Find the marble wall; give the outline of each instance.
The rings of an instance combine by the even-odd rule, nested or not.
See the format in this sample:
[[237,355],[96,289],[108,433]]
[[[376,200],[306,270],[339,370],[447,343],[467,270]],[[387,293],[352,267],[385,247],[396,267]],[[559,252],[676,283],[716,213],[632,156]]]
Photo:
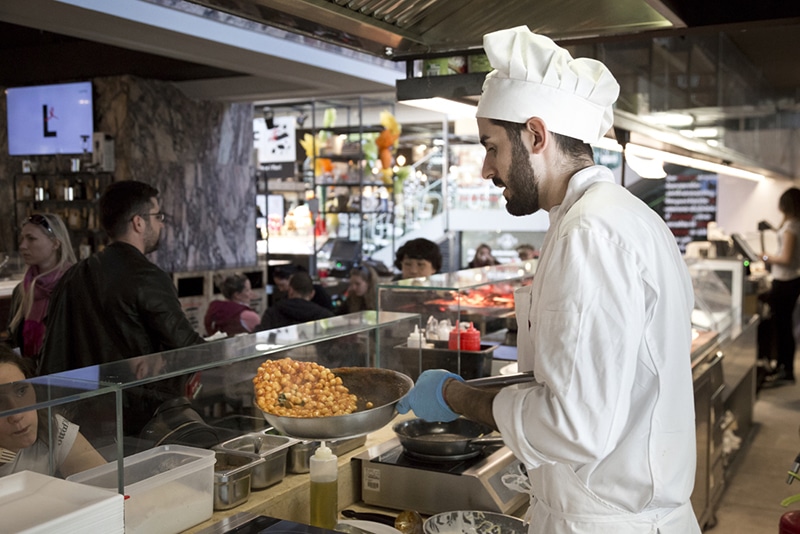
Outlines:
[[[134,179],[150,183],[160,190],[162,208],[169,216],[160,249],[149,257],[166,271],[174,272],[249,266],[256,264],[255,184],[252,178],[253,114],[252,105],[194,101],[187,98],[171,84],[126,76],[94,79],[95,130],[114,136],[116,161],[115,180]],[[14,241],[13,222],[13,175],[19,172],[24,158],[7,156],[5,98],[0,98],[0,203],[0,216],[4,222],[0,230],[0,250],[8,250]],[[40,170],[66,170],[69,165],[69,157],[36,157]]]

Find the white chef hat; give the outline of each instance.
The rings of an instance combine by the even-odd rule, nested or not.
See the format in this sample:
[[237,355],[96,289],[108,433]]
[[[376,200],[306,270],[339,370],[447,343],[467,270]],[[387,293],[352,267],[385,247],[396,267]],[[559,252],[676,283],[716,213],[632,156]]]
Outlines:
[[494,70],[486,75],[476,117],[523,123],[532,117],[540,117],[552,132],[579,139],[587,143],[596,143],[613,125],[613,105],[619,95],[619,85],[605,65],[597,60],[586,58],[572,58],[568,51],[560,47],[547,37],[532,33],[525,25],[486,34],[483,41],[485,51]]

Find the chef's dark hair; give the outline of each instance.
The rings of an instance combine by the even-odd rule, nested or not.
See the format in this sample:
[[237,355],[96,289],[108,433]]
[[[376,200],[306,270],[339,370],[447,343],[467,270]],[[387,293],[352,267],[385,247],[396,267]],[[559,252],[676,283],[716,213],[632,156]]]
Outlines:
[[402,263],[405,258],[427,260],[431,263],[435,273],[440,271],[442,264],[442,255],[438,245],[430,240],[423,238],[417,238],[407,242],[399,248],[396,254],[396,259],[394,264],[397,269],[402,270]]
[[146,183],[133,180],[123,180],[109,185],[103,193],[99,201],[100,221],[101,225],[111,239],[116,239],[124,235],[128,230],[128,223],[136,215],[149,213],[153,199],[157,199],[159,195],[158,189]]

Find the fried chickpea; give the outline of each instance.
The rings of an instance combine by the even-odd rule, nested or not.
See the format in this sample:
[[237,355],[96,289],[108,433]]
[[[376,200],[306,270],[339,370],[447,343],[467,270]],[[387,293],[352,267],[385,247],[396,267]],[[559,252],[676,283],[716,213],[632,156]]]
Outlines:
[[330,370],[313,362],[302,362],[286,358],[279,360],[268,360],[261,364],[253,380],[256,403],[263,411],[283,416],[298,417],[314,417],[349,414],[356,410],[356,396],[349,393],[348,389],[344,386],[340,377],[336,377]]

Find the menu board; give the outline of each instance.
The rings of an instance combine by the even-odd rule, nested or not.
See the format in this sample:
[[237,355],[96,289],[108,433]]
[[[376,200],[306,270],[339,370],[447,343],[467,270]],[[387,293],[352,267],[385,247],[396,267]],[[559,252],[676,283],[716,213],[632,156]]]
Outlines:
[[701,241],[706,240],[708,222],[716,220],[717,206],[717,174],[687,174],[668,174],[665,180],[663,215],[665,222],[672,231],[682,252],[685,252],[686,244],[692,241]]

